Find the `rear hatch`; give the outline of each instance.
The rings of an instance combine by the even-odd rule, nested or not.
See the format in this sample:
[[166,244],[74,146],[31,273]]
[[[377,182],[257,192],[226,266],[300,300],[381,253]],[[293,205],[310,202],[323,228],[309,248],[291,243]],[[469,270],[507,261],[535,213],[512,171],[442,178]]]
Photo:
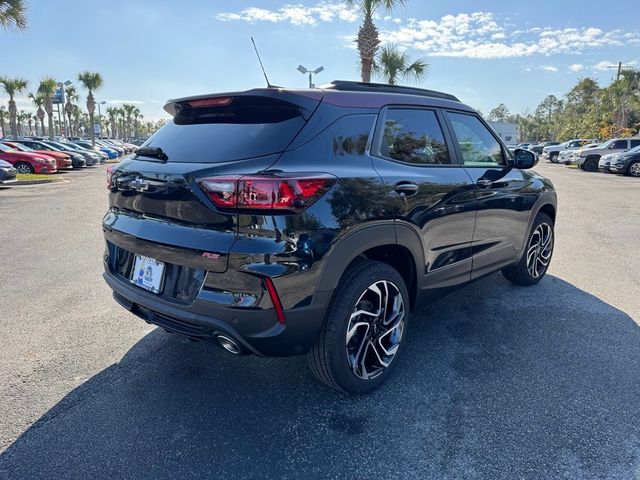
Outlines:
[[262,89],[245,92],[192,97],[171,101],[164,108],[174,117],[139,148],[135,157],[121,162],[112,172],[109,182],[110,210],[102,222],[110,251],[110,268],[124,277],[130,275],[131,254],[141,254],[169,263],[171,268],[185,267],[198,270],[187,275],[200,275],[200,269],[223,273],[227,268],[228,255],[238,235],[238,213],[220,210],[196,181],[201,178],[234,176],[259,172],[269,168],[303,128],[319,103],[322,94],[313,92],[308,96],[275,89]]

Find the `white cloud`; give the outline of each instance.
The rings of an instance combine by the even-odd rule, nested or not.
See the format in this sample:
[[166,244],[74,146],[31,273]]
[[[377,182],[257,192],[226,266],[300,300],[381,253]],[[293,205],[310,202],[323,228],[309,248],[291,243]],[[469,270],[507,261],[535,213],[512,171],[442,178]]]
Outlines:
[[575,73],[580,71],[584,69],[585,68],[584,65],[576,63],[577,64],[570,64],[568,68],[570,72],[574,72]]
[[554,66],[549,65],[545,65],[543,66],[537,67],[541,70],[549,72],[558,72],[558,68]]
[[577,54],[600,47],[619,47],[630,44],[635,40],[640,40],[640,32],[624,32],[620,30],[604,31],[598,28],[590,27],[555,29],[535,27],[524,30],[510,30],[500,24],[492,12],[476,12],[469,14],[447,15],[438,20],[414,20],[394,30],[386,30],[381,33],[383,41],[396,43],[421,50],[431,56],[458,57],[486,59],[522,57],[537,55],[548,56],[560,53],[567,54]]
[[136,105],[140,105],[146,103],[145,101],[139,100],[131,100],[115,99],[111,99],[107,101],[107,103],[112,104],[122,104],[124,103]]
[[314,6],[307,6],[300,4],[287,4],[280,8],[272,10],[263,8],[254,7],[250,7],[239,12],[225,12],[214,15],[214,18],[221,21],[243,21],[251,23],[262,22],[268,22],[277,23],[284,22],[296,25],[316,25],[320,22],[331,22],[335,20],[350,22],[356,21],[359,17],[356,9],[347,8],[343,3],[333,3],[326,1],[322,1]]
[[[640,31],[625,31],[618,29],[607,31],[592,26],[563,28],[555,28],[534,26],[517,29],[491,12],[476,12],[445,15],[439,19],[400,18],[378,15],[381,40],[385,43],[391,42],[420,50],[430,56],[490,59],[524,57],[536,55],[547,56],[558,54],[577,54],[603,47],[618,47],[640,45]],[[222,21],[242,21],[254,24],[258,22],[285,23],[302,26],[315,26],[321,23],[337,21],[354,22],[360,19],[358,9],[348,9],[344,3],[336,0],[321,0],[314,5],[288,4],[276,9],[250,7],[239,11],[218,13],[213,18]]]
[[[618,68],[618,62],[601,61],[593,66],[593,70],[594,69],[598,71],[605,71],[614,70]],[[627,62],[622,62],[623,68],[628,67],[634,67],[639,62],[635,61],[629,61]]]

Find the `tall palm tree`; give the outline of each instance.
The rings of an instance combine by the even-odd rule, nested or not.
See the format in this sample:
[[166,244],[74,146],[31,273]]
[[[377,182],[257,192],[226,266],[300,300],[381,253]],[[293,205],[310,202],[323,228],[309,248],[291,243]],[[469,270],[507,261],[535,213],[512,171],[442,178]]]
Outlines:
[[77,133],[79,136],[80,130],[80,124],[82,116],[82,113],[78,105],[74,105],[73,108],[72,114],[73,120],[73,131]]
[[428,64],[421,58],[411,62],[406,50],[401,50],[395,45],[390,44],[384,46],[375,58],[373,66],[374,73],[385,80],[388,84],[395,85],[399,79],[407,81],[413,81],[417,82],[425,78],[428,68]]
[[110,127],[110,135],[113,139],[117,137],[116,129],[117,131],[117,122],[116,117],[118,113],[118,109],[115,107],[107,107],[106,112],[107,115],[109,119]]
[[26,29],[27,24],[26,11],[26,2],[23,0],[0,0],[0,26],[6,29],[14,28],[21,29]]
[[95,100],[92,92],[99,90],[103,84],[103,80],[100,74],[96,72],[84,71],[78,75],[79,82],[88,90],[87,103],[87,107],[89,118],[89,128],[91,136],[92,145],[95,149],[95,132],[93,126],[93,121],[95,109]]
[[4,137],[6,136],[5,125],[5,120],[7,116],[7,111],[4,106],[0,106],[0,137]]
[[[45,132],[44,123],[45,113],[43,109],[44,101],[43,97],[39,94],[29,93],[29,97],[37,108],[36,117],[40,120],[41,124],[41,132],[40,134],[44,136]],[[36,132],[37,134],[37,127]]]
[[68,119],[69,129],[68,136],[73,136],[72,119],[72,115],[74,107],[75,102],[79,101],[79,96],[76,90],[75,86],[71,85],[66,87],[64,91],[66,99],[66,103],[64,109]]
[[14,78],[2,77],[0,81],[4,89],[9,96],[8,108],[10,129],[13,137],[17,137],[17,127],[16,123],[17,115],[17,109],[15,101],[15,96],[18,95],[26,90],[28,83],[25,79],[17,77]]
[[24,110],[20,110],[18,114],[17,115],[17,126],[18,136],[23,136],[24,134],[23,127],[25,122],[27,118],[27,114]]
[[33,124],[35,117],[34,115],[29,112],[26,115],[26,119],[27,121],[29,134],[32,135],[34,134]]
[[132,118],[136,109],[135,105],[124,103],[122,107],[124,111],[126,120],[125,136],[128,140],[131,136],[131,124]]
[[363,82],[370,82],[373,64],[375,58],[380,44],[379,34],[377,28],[373,22],[373,18],[374,14],[378,8],[383,7],[388,14],[396,7],[404,4],[405,0],[344,0],[348,7],[356,7],[361,11],[363,22],[358,31],[356,42],[361,62],[361,76]]
[[53,77],[45,76],[40,83],[37,92],[43,99],[43,106],[47,114],[49,137],[53,141],[54,135],[53,106],[53,97],[58,87],[57,81]]
[[119,135],[121,139],[124,139],[126,136],[125,128],[126,114],[125,110],[121,107],[119,108],[118,109],[118,115],[119,131]]

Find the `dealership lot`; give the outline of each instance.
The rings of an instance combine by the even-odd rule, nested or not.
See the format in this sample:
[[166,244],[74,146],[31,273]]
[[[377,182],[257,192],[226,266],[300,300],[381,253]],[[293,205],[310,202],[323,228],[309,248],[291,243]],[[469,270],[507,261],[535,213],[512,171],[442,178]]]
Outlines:
[[146,325],[116,304],[101,277],[102,236],[99,225],[106,208],[104,167],[66,174],[72,182],[0,189],[0,293],[3,297],[0,324],[0,478],[182,478],[207,476],[237,478],[374,478],[392,476],[400,478],[633,478],[640,473],[640,278],[638,255],[640,236],[640,182],[637,178],[588,173],[544,163],[536,169],[551,179],[557,188],[559,207],[554,258],[548,275],[537,287],[517,288],[495,274],[433,303],[424,314],[413,318],[404,355],[395,373],[380,390],[367,397],[344,397],[329,390],[308,376],[305,358],[269,359],[230,356],[213,344],[194,343]]

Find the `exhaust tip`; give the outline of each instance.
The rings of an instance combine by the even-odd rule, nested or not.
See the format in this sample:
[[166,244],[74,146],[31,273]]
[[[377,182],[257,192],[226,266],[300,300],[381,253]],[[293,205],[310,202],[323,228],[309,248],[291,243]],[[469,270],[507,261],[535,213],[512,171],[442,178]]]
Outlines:
[[239,355],[242,351],[239,345],[232,339],[224,335],[218,335],[216,338],[221,347],[233,354]]

